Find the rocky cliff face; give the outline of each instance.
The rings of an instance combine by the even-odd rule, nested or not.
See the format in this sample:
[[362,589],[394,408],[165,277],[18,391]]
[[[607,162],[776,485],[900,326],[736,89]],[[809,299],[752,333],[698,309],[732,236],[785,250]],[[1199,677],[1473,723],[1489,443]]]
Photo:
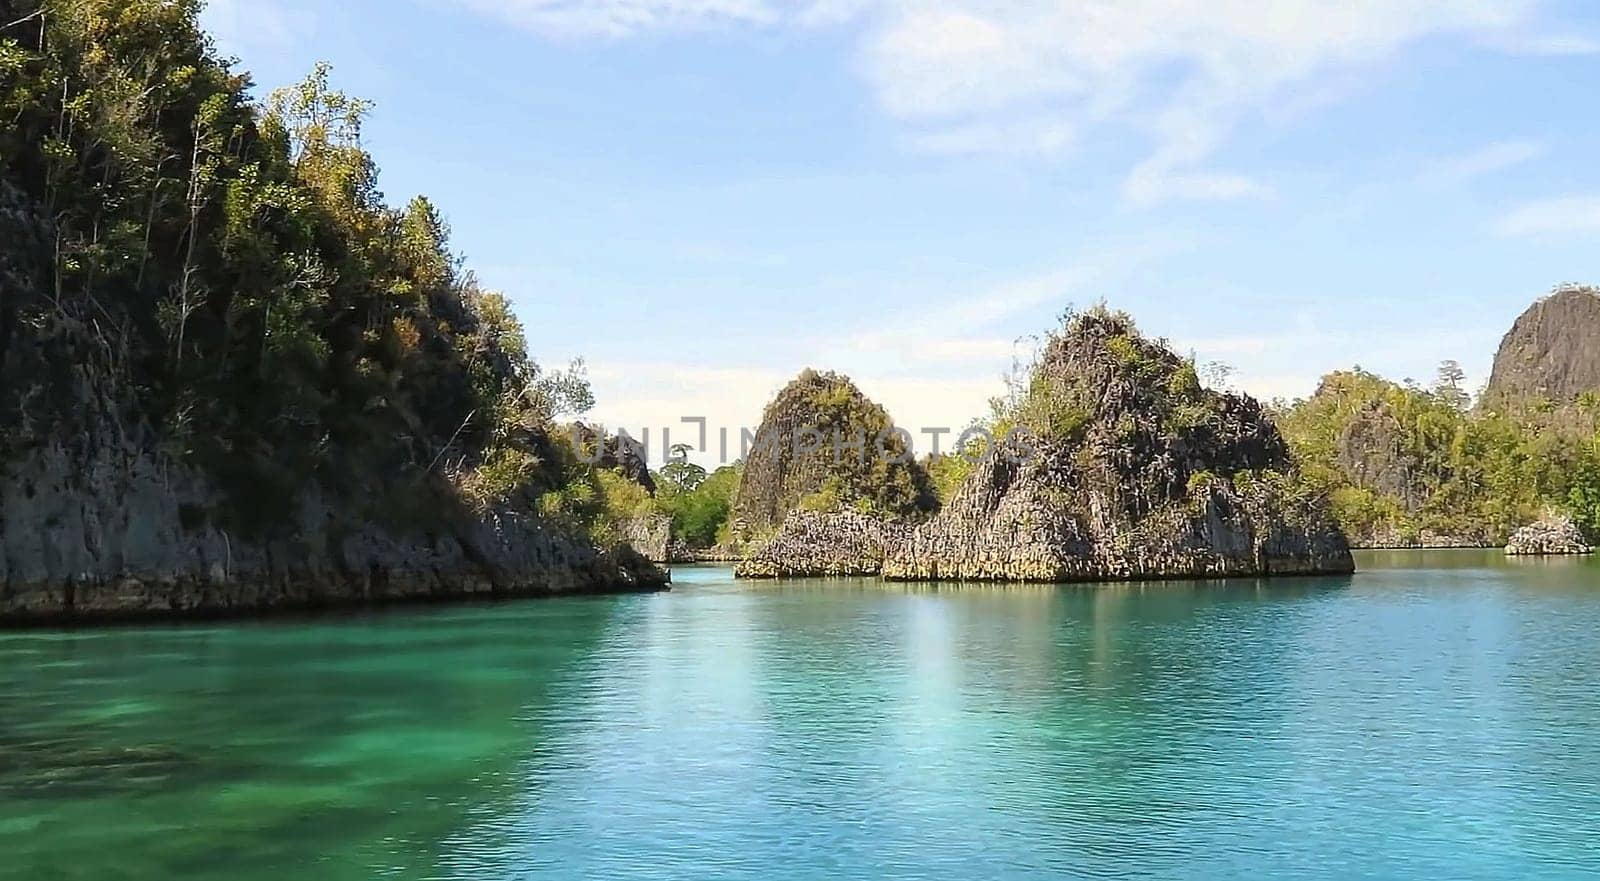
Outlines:
[[582,460],[599,468],[610,469],[636,483],[652,495],[656,494],[657,486],[648,466],[647,451],[641,442],[625,434],[611,434],[602,426],[592,426],[582,422],[574,422],[566,428],[566,440],[573,445]]
[[860,576],[879,574],[887,554],[903,544],[911,531],[909,526],[851,511],[822,512],[798,511],[788,516],[776,535],[752,555],[739,563],[734,572],[740,578]]
[[429,497],[426,526],[403,526],[375,500],[335,499],[310,486],[282,508],[293,513],[251,533],[218,523],[213,514],[229,506],[213,480],[161,451],[157,436],[118,403],[118,379],[105,371],[82,335],[68,330],[57,336],[15,335],[0,377],[0,403],[9,415],[0,434],[0,624],[34,621],[77,621],[182,615],[229,615],[403,600],[524,596],[666,587],[670,577],[630,547],[597,548],[584,532],[510,508],[473,509],[443,490]]
[[1100,310],[1074,318],[1046,347],[1015,417],[1023,430],[994,445],[938,517],[916,528],[904,543],[890,550],[881,572],[893,579],[1058,581],[1348,572],[1354,568],[1347,543],[1321,502],[1298,491],[1285,443],[1254,399],[1202,389],[1191,366],[1164,346],[1141,337],[1125,316]]
[[426,531],[383,528],[311,493],[299,501],[294,522],[279,525],[269,537],[247,538],[208,522],[203,512],[217,508],[218,496],[202,476],[137,446],[95,438],[43,444],[10,461],[0,483],[0,622],[27,620],[75,620],[183,614],[228,614],[413,599],[539,595],[665,586],[668,576],[625,546],[605,553],[578,535],[524,514],[498,510],[458,517]]
[[1340,433],[1337,441],[1336,462],[1354,485],[1396,500],[1408,512],[1418,511],[1427,496],[1419,478],[1420,461],[1408,447],[1406,431],[1383,401],[1372,401],[1364,405],[1353,415]]
[[1563,286],[1535,303],[1519,317],[1503,339],[1494,361],[1491,377],[1482,399],[1490,407],[1510,406],[1542,399],[1558,405],[1574,402],[1583,392],[1600,390],[1600,290],[1585,286]]
[[693,550],[673,535],[672,518],[667,514],[654,513],[638,515],[621,524],[622,539],[630,546],[650,561],[660,564],[686,562],[696,559]]
[[819,510],[854,509],[892,520],[922,516],[937,506],[927,474],[914,460],[904,438],[888,433],[894,424],[883,408],[866,398],[849,379],[837,374],[807,370],[782,390],[767,407],[755,441],[746,459],[731,519],[735,536],[741,540],[767,536],[792,512],[803,507]]

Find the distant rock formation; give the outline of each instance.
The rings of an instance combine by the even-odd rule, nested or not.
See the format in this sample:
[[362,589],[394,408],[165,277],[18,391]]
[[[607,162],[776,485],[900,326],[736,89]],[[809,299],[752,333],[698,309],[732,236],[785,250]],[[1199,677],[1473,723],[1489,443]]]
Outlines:
[[1469,410],[1442,385],[1428,390],[1413,383],[1399,384],[1358,368],[1326,374],[1314,394],[1276,412],[1273,419],[1290,445],[1301,475],[1329,499],[1335,517],[1354,547],[1371,548],[1467,547],[1501,546],[1511,530],[1533,516],[1521,510],[1526,500],[1492,499],[1482,472],[1492,446],[1507,441],[1483,415]]
[[1126,316],[1100,309],[1074,317],[1046,346],[1015,419],[1024,430],[994,444],[939,516],[915,529],[905,543],[891,549],[881,571],[885,577],[906,580],[1064,581],[1351,572],[1354,567],[1346,539],[1332,521],[1322,501],[1298,490],[1285,442],[1254,399],[1203,389],[1191,364],[1162,344],[1141,337]]
[[1600,288],[1566,284],[1533,304],[1517,319],[1502,341],[1494,361],[1491,377],[1482,398],[1485,407],[1506,407],[1543,399],[1559,406],[1571,403],[1586,391],[1600,390]]
[[1354,485],[1395,500],[1408,513],[1415,513],[1427,498],[1420,477],[1421,462],[1411,447],[1406,429],[1394,415],[1385,399],[1366,401],[1350,418],[1337,437],[1336,462]]
[[1424,529],[1411,533],[1384,527],[1349,535],[1353,547],[1374,550],[1433,549],[1487,548],[1501,546],[1504,536],[1487,527],[1479,527],[1474,531],[1459,533],[1445,533]]
[[1538,522],[1525,526],[1513,533],[1506,545],[1505,552],[1508,556],[1581,555],[1591,553],[1593,549],[1588,543],[1577,525],[1570,517],[1550,513]]
[[641,486],[652,495],[656,494],[657,486],[648,466],[648,454],[642,443],[624,433],[611,434],[602,426],[591,426],[582,422],[574,422],[568,428],[568,441],[574,445],[582,458],[596,467],[613,470]]
[[667,563],[676,562],[679,556],[672,534],[672,519],[667,514],[640,514],[621,524],[622,539],[646,558],[656,563]]
[[903,544],[911,527],[903,523],[894,523],[852,511],[819,512],[797,511],[789,515],[776,535],[752,555],[738,564],[734,574],[744,578],[859,576],[878,574],[889,551]]
[[906,437],[893,433],[894,423],[882,407],[871,401],[844,375],[807,369],[785,387],[767,407],[746,460],[731,519],[733,533],[740,542],[768,537],[792,512],[804,508],[821,511],[853,509],[891,520],[923,517],[938,506],[928,476],[914,459]]

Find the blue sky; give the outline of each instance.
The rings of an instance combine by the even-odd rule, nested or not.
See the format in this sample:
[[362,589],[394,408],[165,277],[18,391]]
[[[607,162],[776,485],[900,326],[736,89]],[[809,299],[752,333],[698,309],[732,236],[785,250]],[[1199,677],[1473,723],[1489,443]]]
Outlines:
[[1263,397],[1307,395],[1325,371],[1358,364],[1396,378],[1428,379],[1441,359],[1457,358],[1480,384],[1499,338],[1522,308],[1560,282],[1600,282],[1600,13],[1588,3],[1520,0],[583,0],[213,0],[205,21],[266,92],[329,60],[338,86],[377,102],[365,136],[392,202],[425,192],[445,210],[470,267],[512,299],[541,361],[586,357],[604,422],[636,432],[703,415],[715,425],[753,425],[775,389],[805,366],[845,370],[905,426],[962,426],[982,411],[1023,336],[1048,329],[1063,308],[1105,300],[1200,359],[1231,364],[1233,385]]

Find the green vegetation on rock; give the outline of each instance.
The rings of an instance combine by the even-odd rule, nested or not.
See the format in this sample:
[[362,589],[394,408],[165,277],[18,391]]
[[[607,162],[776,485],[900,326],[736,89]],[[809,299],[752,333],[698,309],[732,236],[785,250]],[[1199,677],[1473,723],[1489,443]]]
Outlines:
[[[973,466],[936,460],[933,470],[941,483],[960,478],[938,515],[886,549],[882,573],[894,579],[1051,581],[1350,571],[1351,555],[1321,500],[1300,481],[1284,440],[1256,400],[1203,387],[1192,362],[1175,354],[1163,341],[1144,338],[1127,315],[1101,307],[1065,315],[1062,328],[1043,340],[1035,363],[1019,370],[985,426],[994,439]],[[798,549],[804,545],[799,532],[781,537]],[[766,569],[781,568],[780,561],[766,560]]]
[[1592,394],[1565,408],[1540,400],[1524,400],[1509,409],[1469,408],[1469,398],[1460,387],[1460,369],[1447,361],[1432,388],[1398,384],[1358,369],[1329,374],[1312,397],[1277,406],[1277,421],[1294,450],[1308,484],[1328,497],[1335,516],[1358,545],[1502,545],[1511,532],[1553,509],[1566,511],[1589,530],[1600,525],[1600,410]]
[[8,513],[7,536],[29,529],[39,540],[7,543],[0,614],[125,614],[306,605],[386,596],[457,595],[464,592],[541,593],[661,584],[667,576],[611,543],[604,529],[608,483],[557,435],[555,419],[594,403],[581,366],[547,371],[530,354],[507,299],[480,286],[450,247],[448,223],[425,196],[391,205],[379,190],[377,165],[361,137],[371,105],[335,89],[327,66],[257,102],[249,78],[218,57],[198,24],[200,0],[0,0],[0,360],[0,495]]

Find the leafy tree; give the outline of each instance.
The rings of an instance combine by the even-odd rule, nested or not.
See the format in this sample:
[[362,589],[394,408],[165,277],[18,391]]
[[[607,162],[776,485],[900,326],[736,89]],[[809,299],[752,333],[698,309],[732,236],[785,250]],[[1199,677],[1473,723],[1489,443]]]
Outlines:
[[1438,369],[1435,383],[1432,390],[1435,397],[1447,405],[1459,410],[1466,410],[1472,398],[1464,389],[1465,373],[1458,361],[1448,359],[1443,361]]
[[671,449],[671,459],[659,470],[660,484],[663,491],[670,496],[693,492],[707,477],[706,469],[688,460],[688,454],[693,450],[689,444],[674,444]]
[[674,534],[693,547],[711,547],[727,538],[728,521],[743,469],[738,465],[722,466],[701,479],[688,491],[663,494],[659,499],[664,511],[672,517]]

